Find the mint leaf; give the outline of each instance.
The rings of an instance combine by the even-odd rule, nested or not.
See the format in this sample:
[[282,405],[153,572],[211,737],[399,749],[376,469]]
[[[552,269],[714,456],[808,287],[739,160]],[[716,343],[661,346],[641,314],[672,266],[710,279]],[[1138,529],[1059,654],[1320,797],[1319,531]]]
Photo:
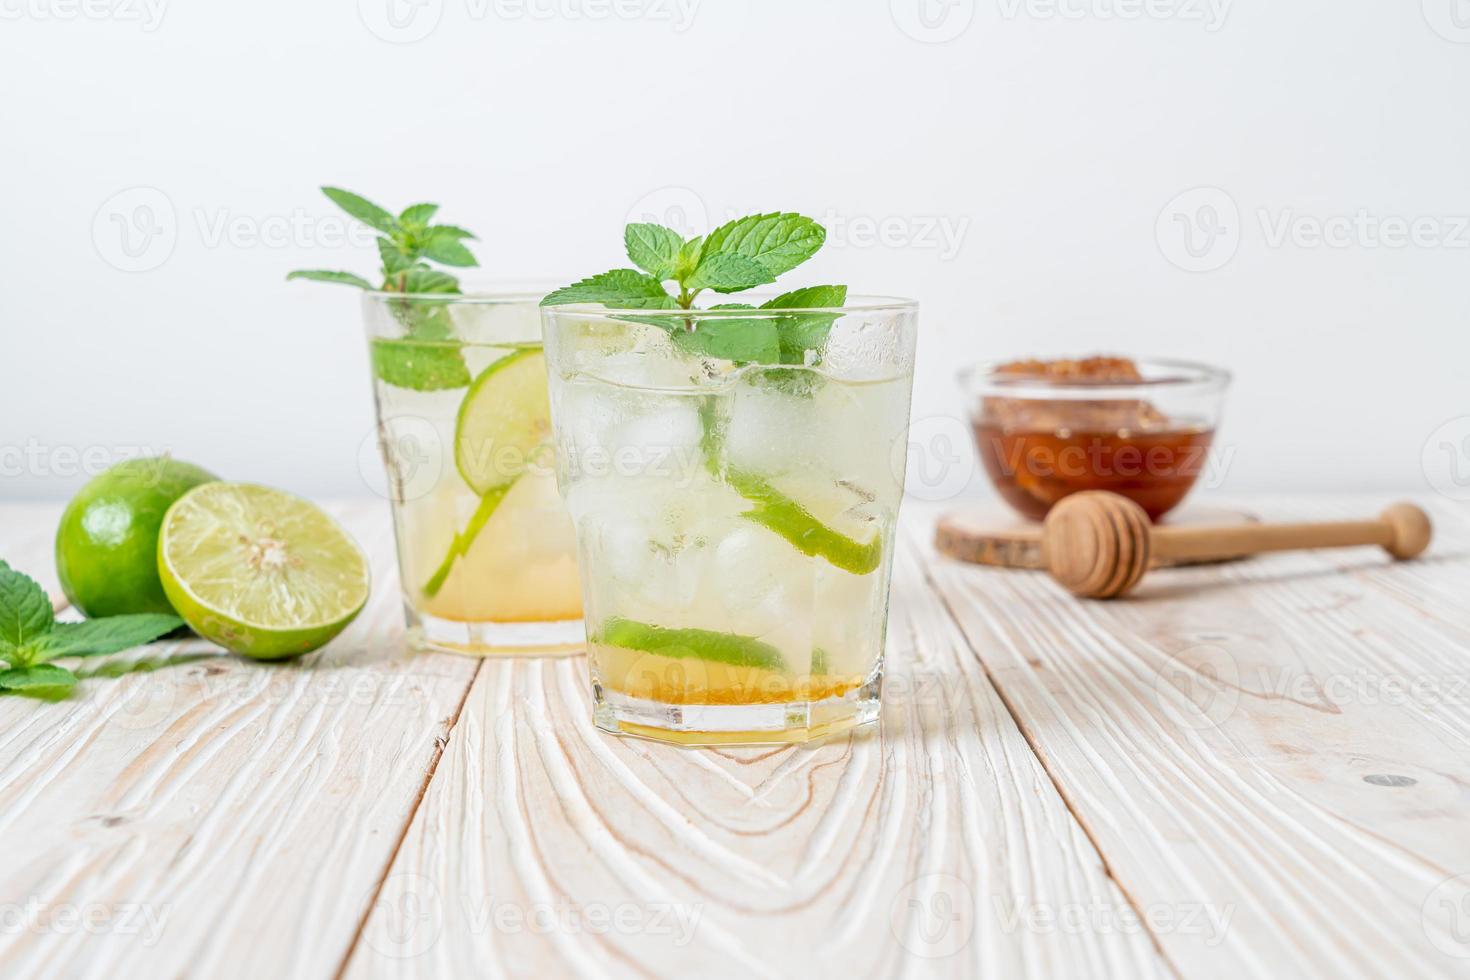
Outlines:
[[741,318],[699,320],[694,331],[680,329],[670,332],[676,346],[691,353],[743,363],[768,363],[780,358],[780,339],[774,319]]
[[425,227],[439,209],[439,204],[422,203],[409,206],[403,210],[398,219],[400,225]]
[[386,234],[394,234],[398,229],[398,223],[391,213],[382,208],[351,192],[333,187],[320,188],[326,196],[351,216],[371,227]]
[[[801,313],[779,318],[776,325],[780,335],[781,364],[805,364],[807,351],[819,351],[824,346],[832,326],[841,314],[833,313]],[[761,306],[767,310],[840,307],[846,302],[847,286],[822,285],[801,288],[775,297]]]
[[371,283],[359,276],[348,272],[321,270],[298,270],[290,273],[286,276],[287,281],[299,279],[344,284],[368,290],[375,289]]
[[674,278],[682,282],[686,280],[691,276],[698,265],[703,251],[704,236],[698,236],[683,243],[676,257],[674,271]]
[[440,234],[431,228],[423,248],[423,253],[426,258],[444,265],[456,267],[472,267],[478,265],[478,261],[468,248],[462,244],[457,236]]
[[54,664],[39,664],[30,666],[0,671],[0,689],[17,690],[30,690],[45,689],[68,690],[77,684],[77,677],[70,671]]
[[428,234],[433,237],[444,237],[456,239],[464,239],[477,240],[477,236],[467,230],[457,226],[440,224],[428,228]]
[[0,657],[13,665],[19,660],[29,663],[30,649],[34,643],[52,629],[54,618],[51,602],[43,588],[31,578],[0,561]]
[[417,265],[396,273],[393,282],[395,291],[414,294],[456,294],[460,292],[458,280],[447,273],[424,266]]
[[748,289],[774,281],[774,277],[758,260],[735,253],[710,252],[706,249],[690,277],[681,284],[692,293],[705,288],[711,288],[718,292],[727,293]]
[[145,644],[169,633],[183,625],[183,620],[176,616],[150,613],[111,616],[71,623],[58,623],[35,645],[38,658],[74,657],[110,654]]
[[626,226],[624,236],[625,247],[630,260],[641,269],[660,280],[674,278],[675,266],[683,241],[682,236],[668,228],[652,223],[634,223]]
[[379,237],[376,242],[385,279],[404,271],[414,266],[416,259],[404,251],[397,242],[389,238]]
[[757,260],[773,278],[806,261],[823,245],[826,233],[824,228],[812,219],[793,213],[772,213],[739,218],[717,228],[706,237],[702,251],[705,257],[718,253],[731,253]]
[[417,391],[433,391],[467,387],[472,379],[457,344],[428,342],[410,339],[401,340],[378,338],[371,343],[371,358],[375,375],[388,384]]
[[574,284],[555,290],[540,301],[542,306],[565,303],[601,303],[608,306],[638,309],[672,309],[677,305],[658,279],[639,271],[630,269],[618,269],[584,279]]

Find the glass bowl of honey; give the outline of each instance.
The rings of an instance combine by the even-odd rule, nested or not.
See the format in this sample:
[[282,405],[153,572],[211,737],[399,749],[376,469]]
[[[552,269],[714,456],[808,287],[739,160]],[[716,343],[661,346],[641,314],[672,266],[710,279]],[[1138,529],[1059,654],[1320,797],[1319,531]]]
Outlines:
[[983,363],[961,373],[980,459],[999,495],[1022,516],[1040,521],[1057,501],[1084,490],[1109,490],[1137,502],[1155,522],[1181,503],[1206,469],[1230,379],[1228,371],[1202,364],[1172,360],[1137,360],[1116,356],[1092,356],[1078,359],[1028,360]]

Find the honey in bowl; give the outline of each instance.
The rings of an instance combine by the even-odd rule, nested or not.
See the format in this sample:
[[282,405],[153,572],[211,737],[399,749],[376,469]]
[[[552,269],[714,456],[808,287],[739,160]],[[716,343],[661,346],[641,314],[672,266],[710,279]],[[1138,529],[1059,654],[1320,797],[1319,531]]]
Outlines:
[[[1086,490],[1108,490],[1137,502],[1155,522],[1179,504],[1203,472],[1213,438],[1219,395],[1226,379],[1222,373],[1203,381],[1166,374],[1158,380],[1148,379],[1133,360],[1117,357],[1093,357],[1079,360],[1019,361],[994,366],[980,381],[984,391],[973,420],[979,455],[994,486],[1005,501],[1026,517],[1039,520],[1063,497]],[[1162,397],[1168,388],[1203,383],[1210,385],[1209,410],[1178,414],[1160,408],[1160,399],[1137,397],[1155,384]],[[1188,398],[1184,407],[1196,407]]]

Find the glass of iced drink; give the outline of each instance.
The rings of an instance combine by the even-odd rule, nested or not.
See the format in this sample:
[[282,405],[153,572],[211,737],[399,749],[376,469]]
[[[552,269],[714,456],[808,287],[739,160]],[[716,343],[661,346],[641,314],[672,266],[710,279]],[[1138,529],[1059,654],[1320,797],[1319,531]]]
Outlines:
[[[800,741],[871,721],[878,717],[893,541],[903,481],[892,447],[906,442],[918,305],[901,299],[856,297],[831,309],[690,309],[666,313],[578,304],[543,307],[559,485],[576,529],[596,724],[605,730],[691,744]],[[812,345],[796,365],[740,362],[719,357],[720,338],[780,318],[781,337],[804,335]]]
[[410,643],[419,648],[481,655],[579,652],[583,642],[574,532],[557,492],[551,449],[547,380],[537,307],[540,293],[406,295],[390,291],[363,294],[381,449],[386,467]]

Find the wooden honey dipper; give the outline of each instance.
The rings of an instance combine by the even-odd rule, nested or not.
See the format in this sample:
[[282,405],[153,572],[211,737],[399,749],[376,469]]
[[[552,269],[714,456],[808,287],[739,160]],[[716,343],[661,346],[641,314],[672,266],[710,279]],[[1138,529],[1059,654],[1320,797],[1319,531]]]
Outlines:
[[1043,523],[1042,558],[1052,577],[1075,595],[1091,598],[1113,598],[1126,594],[1140,581],[1153,560],[1204,557],[1220,559],[1274,551],[1372,545],[1380,545],[1396,559],[1411,559],[1425,550],[1433,534],[1430,519],[1422,509],[1410,503],[1393,503],[1375,520],[1316,523],[1261,524],[1234,526],[1154,527],[1138,503],[1106,491],[1086,491],[1066,497],[1052,508]]

